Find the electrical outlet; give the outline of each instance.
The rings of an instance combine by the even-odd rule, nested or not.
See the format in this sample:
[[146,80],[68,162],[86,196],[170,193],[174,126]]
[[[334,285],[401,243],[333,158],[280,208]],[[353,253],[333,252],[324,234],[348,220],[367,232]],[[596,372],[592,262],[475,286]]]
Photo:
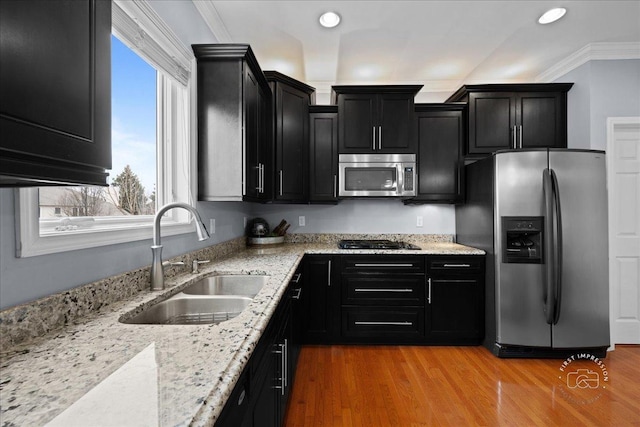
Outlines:
[[417,216],[416,226],[419,227],[423,227],[423,216]]
[[243,220],[243,229],[246,229],[247,225],[247,217],[244,217]]
[[299,216],[299,226],[302,227],[306,226],[306,220],[305,216]]
[[215,234],[215,219],[211,218],[210,221],[210,225],[209,230],[210,234]]

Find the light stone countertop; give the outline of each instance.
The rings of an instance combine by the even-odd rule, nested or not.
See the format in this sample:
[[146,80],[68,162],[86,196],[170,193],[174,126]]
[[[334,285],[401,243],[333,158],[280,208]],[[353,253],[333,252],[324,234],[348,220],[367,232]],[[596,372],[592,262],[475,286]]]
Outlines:
[[[109,305],[69,326],[17,347],[0,358],[0,418],[2,427],[52,425],[105,426],[146,425],[171,426],[209,426],[213,425],[283,294],[304,253],[331,254],[435,254],[482,255],[483,251],[452,243],[432,243],[420,244],[423,250],[374,251],[370,250],[340,250],[332,243],[295,243],[267,247],[250,247],[230,257],[202,266],[200,275],[185,274],[167,281],[168,290],[153,292],[145,291],[125,301]],[[225,274],[265,274],[271,277],[249,306],[237,317],[217,325],[137,325],[120,323],[118,319],[133,310],[139,310],[178,292],[202,276]]]

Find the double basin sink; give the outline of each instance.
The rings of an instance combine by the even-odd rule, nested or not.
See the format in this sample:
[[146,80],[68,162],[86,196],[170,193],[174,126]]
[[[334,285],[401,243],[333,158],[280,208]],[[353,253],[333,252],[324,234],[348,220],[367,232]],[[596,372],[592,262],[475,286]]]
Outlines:
[[200,324],[217,324],[238,316],[251,302],[255,296],[268,281],[269,276],[257,275],[215,275],[200,279],[170,298],[150,306],[140,313],[129,318],[125,316],[120,322],[130,324],[170,324],[177,325]]

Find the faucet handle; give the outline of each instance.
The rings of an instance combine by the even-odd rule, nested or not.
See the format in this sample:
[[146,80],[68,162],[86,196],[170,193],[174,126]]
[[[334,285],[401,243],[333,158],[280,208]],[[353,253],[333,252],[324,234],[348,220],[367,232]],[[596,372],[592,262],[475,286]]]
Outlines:
[[174,262],[164,261],[161,265],[165,268],[170,267],[185,266],[185,263],[181,261]]
[[198,274],[199,272],[199,265],[202,264],[208,263],[211,261],[209,260],[193,260],[192,265],[192,274]]

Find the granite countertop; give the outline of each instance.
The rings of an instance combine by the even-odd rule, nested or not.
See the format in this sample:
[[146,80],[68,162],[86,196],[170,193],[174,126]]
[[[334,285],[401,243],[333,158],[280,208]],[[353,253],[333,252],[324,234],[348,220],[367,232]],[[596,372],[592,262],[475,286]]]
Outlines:
[[[250,247],[224,259],[203,266],[199,275],[185,274],[168,280],[165,291],[144,291],[124,301],[106,306],[62,329],[16,347],[2,354],[0,361],[0,418],[3,426],[43,425],[60,426],[112,425],[205,426],[213,425],[284,292],[304,253],[429,254],[481,255],[483,251],[452,243],[435,243],[421,244],[422,250],[340,250],[332,243],[293,243],[268,248]],[[268,282],[239,316],[217,325],[137,325],[120,323],[118,318],[130,312],[152,304],[178,292],[199,278],[214,274],[265,274],[270,276]]]

